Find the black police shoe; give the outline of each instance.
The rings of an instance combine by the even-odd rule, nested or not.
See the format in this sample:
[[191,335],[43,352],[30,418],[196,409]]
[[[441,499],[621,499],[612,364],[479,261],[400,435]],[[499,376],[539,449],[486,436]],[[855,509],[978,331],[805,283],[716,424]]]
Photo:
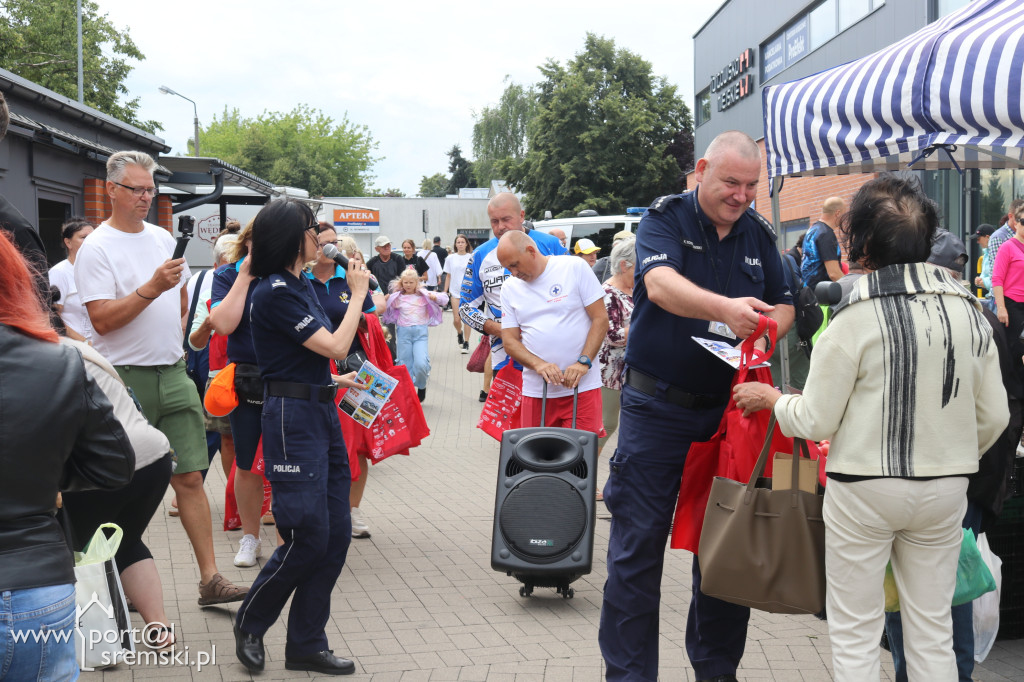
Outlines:
[[265,659],[264,647],[262,637],[246,633],[240,630],[236,622],[234,626],[234,633],[236,644],[236,655],[239,661],[251,672],[259,672],[264,669]]
[[285,668],[289,670],[308,671],[329,675],[346,675],[354,673],[355,665],[353,661],[334,656],[332,650],[325,650],[312,655],[290,658],[286,657]]
[[698,682],[737,682],[737,679],[735,675],[728,674],[724,674],[702,680],[698,680]]

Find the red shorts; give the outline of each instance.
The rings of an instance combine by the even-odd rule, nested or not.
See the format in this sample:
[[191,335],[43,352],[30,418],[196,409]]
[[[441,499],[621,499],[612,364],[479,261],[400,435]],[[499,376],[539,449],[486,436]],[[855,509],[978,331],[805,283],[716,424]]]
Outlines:
[[[603,437],[607,435],[603,426],[601,392],[599,388],[578,393],[577,429],[589,431]],[[572,423],[573,395],[555,398],[548,398],[545,414],[545,426],[570,428]],[[542,399],[538,398],[523,396],[521,408],[521,427],[540,427]]]

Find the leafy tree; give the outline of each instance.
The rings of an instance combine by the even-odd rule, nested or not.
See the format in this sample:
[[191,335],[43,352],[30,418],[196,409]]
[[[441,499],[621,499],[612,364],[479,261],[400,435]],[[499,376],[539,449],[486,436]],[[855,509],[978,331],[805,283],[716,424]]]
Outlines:
[[443,197],[447,194],[449,183],[449,178],[442,173],[437,173],[429,177],[423,176],[420,183],[419,194],[420,197]]
[[1000,181],[1001,172],[997,170],[990,170],[988,180],[981,196],[980,217],[980,222],[998,226],[1000,220],[1007,211],[1007,203]]
[[405,193],[400,188],[388,188],[383,190],[375,189],[370,192],[367,196],[376,197],[406,197]]
[[474,179],[473,164],[462,156],[461,148],[456,143],[447,154],[450,160],[448,171],[451,175],[448,183],[447,194],[457,194],[459,189],[474,186]]
[[[78,98],[76,3],[69,0],[3,0],[0,4],[0,65],[18,75],[74,100]],[[143,121],[138,119],[139,97],[127,99],[128,91],[124,82],[133,68],[127,61],[145,59],[129,36],[127,27],[118,30],[105,13],[101,14],[95,1],[82,0],[83,65],[83,91],[85,104],[116,118],[151,132],[163,129],[156,120]]]
[[538,109],[527,128],[528,150],[522,161],[510,164],[507,180],[527,195],[525,205],[528,215],[541,215],[545,209],[560,217],[589,208],[604,213],[622,212],[628,206],[649,204],[657,195],[679,191],[680,159],[688,155],[669,148],[684,142],[692,124],[689,110],[672,85],[652,74],[651,65],[633,52],[616,48],[613,40],[587,34],[584,50],[564,67],[551,59],[540,69],[545,79],[538,85]]
[[509,82],[506,75],[507,86],[496,106],[484,108],[476,118],[473,131],[474,172],[479,183],[486,184],[495,179],[504,179],[507,161],[520,161],[527,150],[527,125],[536,113],[536,90],[532,87]]
[[273,183],[307,189],[313,196],[365,196],[373,177],[369,172],[379,159],[372,155],[377,146],[366,126],[351,124],[346,116],[338,123],[321,112],[306,105],[299,105],[289,113],[266,112],[255,118],[243,118],[237,108],[229,111],[226,106],[221,118],[216,118],[200,132],[203,154],[223,159]]

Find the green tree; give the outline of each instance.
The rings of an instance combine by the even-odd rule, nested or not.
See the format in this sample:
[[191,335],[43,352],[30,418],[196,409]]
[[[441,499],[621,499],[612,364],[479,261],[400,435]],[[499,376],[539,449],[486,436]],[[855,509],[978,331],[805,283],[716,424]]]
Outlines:
[[[18,75],[74,100],[78,98],[76,3],[69,0],[3,0],[0,4],[0,65]],[[163,129],[156,120],[143,121],[138,119],[139,97],[129,98],[125,80],[133,68],[127,61],[146,59],[130,38],[127,28],[117,29],[93,1],[82,0],[83,64],[83,91],[85,104],[120,120],[151,132]]]
[[442,173],[437,173],[431,176],[423,176],[420,183],[419,192],[419,197],[443,197],[447,194],[447,190],[449,183],[449,178]]
[[450,160],[448,171],[451,175],[448,183],[447,194],[457,194],[459,189],[474,186],[474,179],[473,164],[462,156],[462,152],[460,146],[456,144],[451,148],[447,154]]
[[243,118],[238,109],[225,110],[219,119],[215,116],[212,122],[200,132],[203,155],[218,157],[275,184],[307,189],[312,196],[363,196],[367,194],[372,180],[371,169],[379,159],[373,156],[377,146],[366,126],[351,123],[346,116],[339,122],[306,105],[299,105],[289,113],[266,112],[255,118]]
[[406,197],[405,193],[400,188],[387,188],[383,190],[377,189],[372,190],[367,196],[376,197]]
[[521,160],[527,150],[527,125],[536,113],[536,90],[532,87],[510,82],[507,75],[504,81],[508,84],[497,105],[493,107],[484,107],[476,118],[473,129],[474,172],[479,183],[486,185],[492,180],[504,178],[508,162]]
[[616,48],[613,40],[587,34],[584,50],[564,67],[551,59],[539,69],[545,78],[538,86],[538,111],[528,125],[528,150],[522,161],[510,164],[507,180],[526,195],[525,207],[529,215],[541,215],[545,209],[560,217],[590,208],[603,213],[619,213],[629,206],[647,206],[657,195],[679,191],[678,177],[683,169],[669,146],[686,140],[680,133],[693,129],[690,112],[671,84],[653,75],[651,65],[633,52]]
[[1007,211],[1008,204],[1000,182],[1000,175],[1006,171],[988,170],[989,177],[981,196],[980,217],[980,222],[998,226],[1001,218]]

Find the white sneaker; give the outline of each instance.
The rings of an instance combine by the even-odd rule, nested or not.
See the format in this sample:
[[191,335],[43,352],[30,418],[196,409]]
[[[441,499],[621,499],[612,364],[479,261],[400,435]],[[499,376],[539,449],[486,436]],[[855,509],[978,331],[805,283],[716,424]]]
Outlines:
[[370,530],[359,507],[351,507],[352,535],[353,538],[367,538],[371,537]]
[[261,540],[250,534],[247,534],[242,537],[239,550],[234,559],[234,565],[237,567],[251,567],[257,565],[257,558],[261,556]]

